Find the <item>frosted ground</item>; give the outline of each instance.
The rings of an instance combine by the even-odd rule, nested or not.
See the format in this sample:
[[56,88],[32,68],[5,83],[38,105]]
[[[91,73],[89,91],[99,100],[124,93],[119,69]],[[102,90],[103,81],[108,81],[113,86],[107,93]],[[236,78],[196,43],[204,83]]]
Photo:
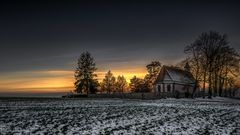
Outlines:
[[175,99],[153,100],[129,100],[111,99],[85,100],[69,99],[65,100],[61,99],[0,99],[0,134],[125,134],[190,134],[240,134],[240,100],[233,100],[221,98],[216,98],[212,100],[193,99]]

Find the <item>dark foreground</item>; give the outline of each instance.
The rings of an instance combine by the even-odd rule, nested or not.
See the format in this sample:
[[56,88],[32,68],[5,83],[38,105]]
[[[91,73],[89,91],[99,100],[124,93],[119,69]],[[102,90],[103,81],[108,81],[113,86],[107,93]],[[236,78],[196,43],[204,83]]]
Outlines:
[[192,99],[175,99],[153,100],[131,100],[109,99],[40,99],[28,99],[4,98],[0,100],[0,133],[3,134],[151,134],[204,134],[240,134],[240,100],[236,100],[221,98],[216,98],[212,100]]

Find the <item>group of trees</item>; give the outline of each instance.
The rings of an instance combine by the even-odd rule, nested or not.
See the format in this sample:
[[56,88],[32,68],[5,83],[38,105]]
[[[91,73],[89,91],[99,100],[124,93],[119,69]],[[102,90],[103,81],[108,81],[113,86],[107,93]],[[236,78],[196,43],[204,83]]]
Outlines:
[[[211,31],[206,33],[202,33],[192,44],[185,47],[185,53],[189,54],[188,58],[181,63],[186,63],[186,62],[190,65],[191,69],[190,70],[196,80],[196,84],[201,84],[201,86],[204,91],[207,89],[208,91],[208,97],[210,98],[217,95],[221,96],[236,85],[236,78],[239,73],[239,62],[240,58],[238,53],[235,49],[231,47],[226,35],[217,32]],[[181,64],[184,65],[186,64]]]
[[120,75],[116,78],[110,70],[106,73],[104,78],[101,83],[98,82],[96,78],[97,76],[94,72],[97,70],[96,65],[94,61],[94,59],[89,52],[85,52],[80,55],[80,56],[78,60],[77,67],[75,71],[75,81],[76,79],[75,86],[75,92],[80,93],[96,93],[97,91],[107,93],[116,93],[114,92],[122,93],[130,89],[130,91],[135,92],[148,92],[153,89],[153,84],[159,72],[160,72],[161,64],[159,61],[154,61],[146,66],[148,73],[145,77],[144,79],[138,78],[135,76],[130,80],[130,84],[128,85],[126,78],[122,75],[121,77]]
[[138,78],[135,76],[130,80],[130,90],[133,92],[151,92],[152,89],[153,91],[153,87],[155,80],[156,80],[161,68],[161,63],[158,61],[152,61],[151,63],[146,66],[148,73],[145,75],[144,79]]
[[[180,65],[189,65],[189,70],[193,75],[196,81],[195,90],[200,87],[204,90],[208,89],[208,97],[210,98],[217,95],[221,96],[236,85],[236,78],[239,73],[239,67],[240,57],[238,52],[234,48],[230,47],[230,43],[229,43],[225,34],[223,35],[216,32],[211,31],[206,33],[202,33],[193,43],[185,47],[184,51],[188,56],[187,60],[182,61]],[[98,82],[96,78],[98,76],[94,73],[97,69],[93,58],[89,52],[83,52],[78,60],[77,67],[75,73],[75,91],[79,93],[94,93],[101,88],[101,92],[111,93],[116,92],[123,92],[128,89],[133,92],[149,92],[153,89],[153,85],[160,71],[161,67],[161,63],[158,61],[153,61],[146,66],[148,72],[144,78],[142,79],[135,76],[130,80],[129,86],[124,76],[119,76],[116,78],[109,70],[106,74],[105,77],[100,84]]]
[[94,59],[89,52],[83,52],[80,56],[78,60],[77,67],[74,75],[76,80],[74,84],[75,86],[75,92],[80,93],[87,93],[85,94],[91,93],[95,93],[98,91],[99,85],[101,88],[101,92],[113,93],[114,92],[124,92],[124,90],[126,90],[128,86],[127,82],[124,76],[119,76],[118,75],[117,80],[114,76],[111,72],[112,71],[108,71],[105,76],[105,77],[101,83],[100,84],[96,78],[98,76],[95,73],[96,69],[97,71],[96,65],[94,61]]
[[124,76],[122,75],[121,77],[120,74],[117,78],[117,80],[111,72],[110,69],[106,74],[104,79],[103,80],[100,84],[101,88],[101,92],[113,93],[117,92],[119,93],[123,93],[126,89],[127,91],[128,85],[128,84]]

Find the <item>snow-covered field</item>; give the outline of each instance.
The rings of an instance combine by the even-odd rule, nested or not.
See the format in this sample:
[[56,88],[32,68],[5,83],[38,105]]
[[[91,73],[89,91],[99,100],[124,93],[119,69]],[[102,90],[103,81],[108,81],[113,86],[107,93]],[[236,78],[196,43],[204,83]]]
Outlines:
[[61,99],[0,99],[0,134],[125,134],[190,134],[240,134],[240,100],[233,100],[221,98],[216,98],[212,100],[192,99],[174,99],[152,100],[131,100],[109,99],[101,99],[93,100],[69,99],[65,100]]

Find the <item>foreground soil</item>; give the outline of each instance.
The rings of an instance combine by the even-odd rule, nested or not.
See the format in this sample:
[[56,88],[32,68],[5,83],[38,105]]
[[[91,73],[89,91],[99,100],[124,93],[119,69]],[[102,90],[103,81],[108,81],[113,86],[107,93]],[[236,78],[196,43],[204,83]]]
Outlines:
[[27,99],[23,98],[19,99],[15,98],[5,98],[0,100],[0,134],[125,134],[186,134],[240,134],[240,100],[236,100],[224,98],[204,99],[174,99],[152,100],[132,100],[110,99],[33,99]]

